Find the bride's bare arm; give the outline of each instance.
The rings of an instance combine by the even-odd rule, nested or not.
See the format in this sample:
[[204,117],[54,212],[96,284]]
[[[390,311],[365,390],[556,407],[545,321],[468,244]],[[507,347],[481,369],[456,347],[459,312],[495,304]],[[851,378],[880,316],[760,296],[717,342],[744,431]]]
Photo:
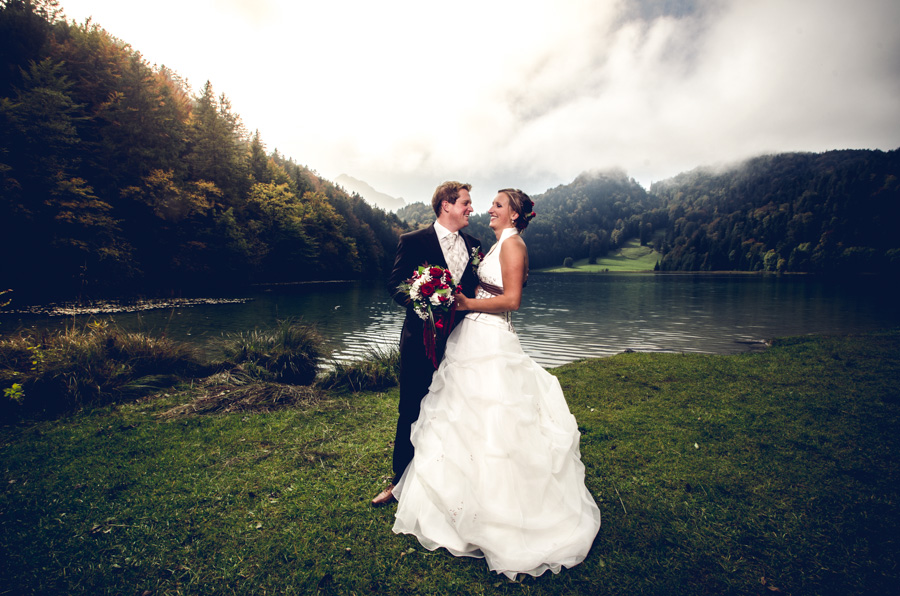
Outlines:
[[517,235],[511,237],[504,241],[500,257],[504,294],[484,299],[473,299],[465,297],[461,294],[457,296],[457,309],[480,312],[493,313],[518,310],[521,304],[522,290],[527,273],[528,261],[527,249],[523,240]]

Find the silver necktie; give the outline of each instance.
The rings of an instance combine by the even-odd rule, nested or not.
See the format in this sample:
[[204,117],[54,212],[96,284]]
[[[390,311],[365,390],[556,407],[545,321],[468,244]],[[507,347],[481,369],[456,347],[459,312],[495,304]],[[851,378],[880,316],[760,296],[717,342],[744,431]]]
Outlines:
[[452,233],[445,237],[446,246],[447,248],[446,252],[447,262],[454,279],[457,284],[459,283],[463,272],[464,264],[459,248],[459,237],[458,233]]

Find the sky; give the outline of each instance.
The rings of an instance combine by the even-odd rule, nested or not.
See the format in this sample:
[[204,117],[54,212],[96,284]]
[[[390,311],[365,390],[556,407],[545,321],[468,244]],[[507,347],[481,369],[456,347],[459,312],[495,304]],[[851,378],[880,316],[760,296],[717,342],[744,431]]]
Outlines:
[[895,149],[900,147],[900,2],[887,0],[460,0],[450,3],[397,0],[129,0],[59,0],[68,20],[81,23],[87,18],[139,51],[149,64],[164,65],[184,78],[196,94],[208,79],[216,92],[225,94],[249,131],[258,130],[264,144],[332,181],[343,173],[366,182],[379,191],[412,202],[429,201],[436,185],[445,180],[470,181],[476,212],[485,211],[498,188],[517,187],[533,195],[571,181],[582,172],[619,169],[645,186],[697,167],[724,165],[765,153],[843,149]]

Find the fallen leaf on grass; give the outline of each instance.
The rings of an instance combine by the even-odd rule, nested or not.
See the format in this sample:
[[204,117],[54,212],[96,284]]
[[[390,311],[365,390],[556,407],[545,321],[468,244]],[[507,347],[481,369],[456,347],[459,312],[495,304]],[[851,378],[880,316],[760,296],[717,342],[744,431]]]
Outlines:
[[765,578],[764,576],[760,578],[760,583],[765,586],[769,591],[776,592],[781,592],[781,589],[775,586],[770,584],[766,577]]

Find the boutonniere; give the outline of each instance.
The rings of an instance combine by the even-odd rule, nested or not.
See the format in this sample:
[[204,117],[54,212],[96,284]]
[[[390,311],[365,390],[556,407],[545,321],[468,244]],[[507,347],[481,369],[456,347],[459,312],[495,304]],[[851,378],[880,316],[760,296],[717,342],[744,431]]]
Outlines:
[[481,250],[480,246],[471,248],[471,262],[473,266],[477,268],[480,264],[484,258],[484,254]]

